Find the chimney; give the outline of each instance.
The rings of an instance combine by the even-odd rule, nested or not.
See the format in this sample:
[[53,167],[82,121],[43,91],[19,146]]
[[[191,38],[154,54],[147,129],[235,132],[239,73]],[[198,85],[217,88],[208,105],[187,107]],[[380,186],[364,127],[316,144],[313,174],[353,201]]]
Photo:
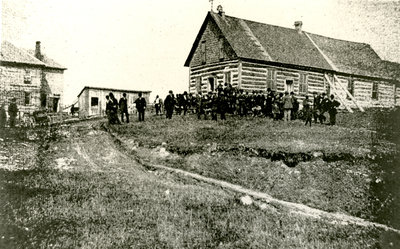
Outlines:
[[225,17],[225,11],[224,13],[222,5],[218,5],[217,8],[218,13],[221,17]]
[[43,58],[41,52],[41,43],[42,42],[38,41],[36,43],[35,53],[35,57],[40,60],[44,59]]
[[295,21],[294,24],[295,28],[300,35],[302,32],[302,25],[303,25],[302,21]]

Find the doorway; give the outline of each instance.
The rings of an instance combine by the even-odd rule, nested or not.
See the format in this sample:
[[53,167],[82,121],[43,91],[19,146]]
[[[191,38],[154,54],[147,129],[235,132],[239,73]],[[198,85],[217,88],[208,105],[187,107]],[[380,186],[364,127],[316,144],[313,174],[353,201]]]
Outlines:
[[211,77],[208,79],[209,83],[209,88],[211,92],[212,90],[212,93],[215,89],[215,81],[214,77]]
[[53,98],[53,109],[52,107],[53,111],[53,112],[57,112],[58,110],[58,108],[59,98]]
[[293,80],[286,80],[285,89],[285,91],[290,92],[288,93],[293,92],[294,92],[294,87]]

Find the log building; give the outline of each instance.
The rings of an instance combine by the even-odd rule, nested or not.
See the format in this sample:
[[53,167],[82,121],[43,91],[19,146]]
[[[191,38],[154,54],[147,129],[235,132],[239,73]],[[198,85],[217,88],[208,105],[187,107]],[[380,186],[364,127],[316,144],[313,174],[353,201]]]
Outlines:
[[61,107],[63,102],[64,77],[63,75],[65,68],[41,52],[41,42],[36,42],[35,50],[27,50],[18,48],[9,42],[5,41],[1,45],[0,68],[0,105],[5,104],[6,109],[12,98],[15,98],[17,103],[20,114],[31,113],[41,108],[46,108],[52,112],[56,112],[61,111]]
[[213,91],[220,84],[230,83],[235,87],[249,92],[256,91],[266,91],[267,87],[277,92],[292,91],[301,99],[315,92],[334,94],[344,107],[352,112],[351,108],[376,107],[391,107],[395,105],[400,105],[400,64],[382,60],[368,44],[335,39],[303,31],[301,21],[295,22],[295,28],[291,29],[247,20],[225,15],[220,5],[218,13],[212,11],[207,14],[184,65],[189,68],[189,93]]

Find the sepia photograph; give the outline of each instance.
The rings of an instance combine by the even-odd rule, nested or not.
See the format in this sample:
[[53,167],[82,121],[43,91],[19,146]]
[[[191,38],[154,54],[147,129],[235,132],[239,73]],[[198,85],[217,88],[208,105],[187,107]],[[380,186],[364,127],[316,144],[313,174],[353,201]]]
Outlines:
[[0,88],[0,249],[31,248],[309,248],[400,249],[400,0],[149,0],[145,1],[133,0],[0,0],[1,15]]

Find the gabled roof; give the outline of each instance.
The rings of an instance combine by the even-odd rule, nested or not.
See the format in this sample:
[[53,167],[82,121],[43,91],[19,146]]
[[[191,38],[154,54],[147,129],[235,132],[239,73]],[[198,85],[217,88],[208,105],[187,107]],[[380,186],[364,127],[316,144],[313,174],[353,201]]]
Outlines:
[[296,30],[247,20],[225,15],[222,15],[209,11],[184,65],[189,66],[190,62],[199,43],[208,22],[214,21],[236,54],[239,58],[260,61],[299,66],[338,72],[355,75],[383,78],[390,79],[390,77],[385,70],[376,70],[382,67],[382,60],[368,44],[341,40],[305,32],[300,33]]
[[1,45],[1,53],[0,60],[3,62],[7,62],[25,64],[37,66],[43,66],[49,68],[57,69],[66,70],[66,68],[62,66],[44,54],[42,54],[43,58],[43,62],[34,56],[34,50],[27,50],[18,48],[11,43],[7,41],[3,41]]
[[350,74],[359,75],[369,76],[383,77],[386,76],[376,69],[382,61],[375,51],[373,50],[369,44],[348,41],[336,39],[314,34],[309,33],[311,38],[322,51],[333,63],[336,67],[338,71]]
[[382,66],[381,70],[382,70],[392,78],[397,80],[400,81],[400,63],[393,62],[384,60],[382,62]]
[[14,45],[7,41],[3,41],[1,45],[1,53],[0,60],[3,62],[8,62],[19,63],[35,65],[40,66],[45,66],[45,63],[44,63],[22,49],[20,49],[14,46]]

